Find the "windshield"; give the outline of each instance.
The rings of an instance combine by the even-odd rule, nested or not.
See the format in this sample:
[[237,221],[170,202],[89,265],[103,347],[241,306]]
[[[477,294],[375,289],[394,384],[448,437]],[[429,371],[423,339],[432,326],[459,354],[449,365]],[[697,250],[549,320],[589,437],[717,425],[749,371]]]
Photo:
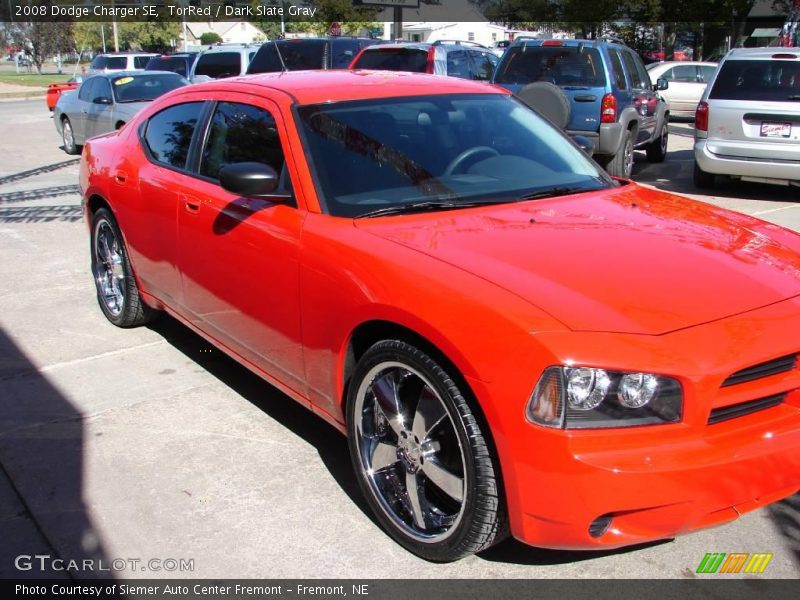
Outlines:
[[352,68],[398,71],[406,71],[422,73],[426,72],[428,61],[428,51],[420,48],[386,47],[382,47],[378,49],[364,51]]
[[597,87],[605,85],[605,74],[599,50],[578,45],[573,47],[559,46],[520,46],[510,48],[502,61],[495,79],[495,83],[510,84],[526,84],[538,81],[544,81],[564,86],[584,86]]
[[800,65],[796,61],[782,60],[729,60],[724,62],[709,94],[709,99],[771,101],[800,100]]
[[424,203],[427,207],[446,202],[451,209],[458,203],[511,202],[533,196],[600,189],[613,185],[610,179],[573,144],[544,119],[510,96],[495,94],[444,95],[331,103],[301,106],[298,112],[325,210],[333,215],[355,217],[413,203]]
[[187,80],[177,74],[144,74],[140,75],[118,77],[111,80],[115,99],[118,103],[151,101],[165,93],[188,84]]
[[127,64],[127,58],[123,56],[96,56],[90,65],[90,69],[96,70],[109,69],[116,69],[121,70],[126,68]]

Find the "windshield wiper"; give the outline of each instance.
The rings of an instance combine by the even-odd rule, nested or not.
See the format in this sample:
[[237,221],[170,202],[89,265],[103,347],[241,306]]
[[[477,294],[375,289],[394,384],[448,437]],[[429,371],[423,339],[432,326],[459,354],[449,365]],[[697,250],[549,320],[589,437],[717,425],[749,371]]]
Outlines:
[[554,187],[525,194],[518,197],[517,200],[530,200],[561,196],[581,192],[589,191],[591,190],[583,187],[559,187]]
[[449,200],[451,201],[419,201],[384,207],[358,215],[356,218],[366,218],[389,215],[432,211],[449,210],[496,204],[506,203],[508,201],[490,200],[472,201],[466,202]]

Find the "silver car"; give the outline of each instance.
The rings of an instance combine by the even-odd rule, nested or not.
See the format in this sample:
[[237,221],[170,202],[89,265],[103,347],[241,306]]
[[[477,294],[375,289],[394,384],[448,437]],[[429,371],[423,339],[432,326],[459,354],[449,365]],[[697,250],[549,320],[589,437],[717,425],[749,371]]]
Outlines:
[[714,77],[704,93],[696,111],[694,153],[695,157],[694,182],[697,187],[708,188],[714,185],[716,175],[726,175],[747,181],[800,186],[800,48],[761,48],[757,49],[734,49],[723,58]]
[[686,61],[669,61],[651,64],[646,67],[652,84],[656,86],[658,79],[666,79],[669,83],[669,87],[659,93],[667,100],[670,110],[670,118],[694,118],[697,106],[708,82],[712,79],[718,63],[708,62]]
[[128,121],[149,102],[167,92],[189,84],[187,80],[176,73],[152,71],[130,71],[100,74],[87,78],[77,90],[62,94],[54,109],[54,121],[56,129],[63,141],[63,148],[67,154],[80,154],[82,144],[91,137],[118,129]]

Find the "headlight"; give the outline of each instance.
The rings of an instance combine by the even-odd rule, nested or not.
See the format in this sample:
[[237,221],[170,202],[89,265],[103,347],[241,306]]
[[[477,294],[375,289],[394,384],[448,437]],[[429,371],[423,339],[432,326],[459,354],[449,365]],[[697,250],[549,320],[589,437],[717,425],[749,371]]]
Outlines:
[[680,383],[675,379],[650,373],[610,371],[586,367],[548,367],[542,375],[528,403],[526,414],[528,419],[535,423],[551,427],[573,429],[622,427],[679,422],[682,414],[683,396]]

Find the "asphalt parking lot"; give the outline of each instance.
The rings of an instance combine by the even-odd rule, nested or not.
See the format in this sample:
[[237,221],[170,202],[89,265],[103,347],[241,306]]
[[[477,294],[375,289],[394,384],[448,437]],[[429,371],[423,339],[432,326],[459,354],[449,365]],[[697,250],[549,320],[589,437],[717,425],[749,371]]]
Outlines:
[[[707,552],[769,552],[775,555],[762,577],[795,578],[800,572],[800,494],[727,525],[644,547],[602,553],[545,551],[510,540],[482,554],[448,565],[430,564],[406,552],[383,533],[369,514],[351,471],[345,440],[336,431],[217,351],[173,320],[165,317],[145,329],[121,330],[108,323],[97,306],[89,267],[88,234],[79,209],[77,158],[64,154],[43,99],[0,102],[0,129],[4,151],[0,163],[0,516],[0,577],[37,576],[37,571],[20,572],[13,564],[18,555],[48,554],[74,560],[126,561],[118,577],[283,578],[689,578]],[[727,182],[712,197],[696,195],[692,183],[691,124],[672,124],[667,162],[654,166],[638,156],[633,178],[646,184],[751,214],[800,231],[800,189]],[[166,571],[169,559],[193,561],[192,570]]]

